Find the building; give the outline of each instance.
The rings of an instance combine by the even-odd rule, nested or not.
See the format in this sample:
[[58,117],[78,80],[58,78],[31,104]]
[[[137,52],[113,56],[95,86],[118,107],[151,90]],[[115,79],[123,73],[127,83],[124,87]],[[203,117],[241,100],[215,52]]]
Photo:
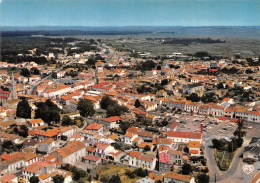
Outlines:
[[32,119],[27,122],[28,126],[31,128],[39,127],[40,126],[44,125],[44,121],[40,118],[36,119]]
[[48,138],[46,139],[45,139],[41,141],[37,144],[37,151],[45,153],[49,153],[53,151],[55,148],[55,142],[52,138]]
[[117,116],[112,116],[110,117],[101,119],[100,122],[101,123],[107,127],[108,128],[118,128],[119,126],[119,124],[118,123],[122,120]]
[[84,157],[86,154],[86,147],[82,142],[78,141],[73,141],[75,142],[72,142],[68,145],[57,150],[53,153],[56,158],[62,163],[74,164],[75,163],[78,161],[80,161],[82,157]]
[[201,152],[200,150],[201,148],[200,142],[198,141],[189,141],[188,145],[189,151],[189,152],[191,155],[192,156],[200,156]]
[[202,140],[202,135],[201,133],[187,132],[172,131],[168,131],[167,134],[167,138],[173,139],[174,142],[176,142],[189,143],[189,141],[199,141],[201,144]]

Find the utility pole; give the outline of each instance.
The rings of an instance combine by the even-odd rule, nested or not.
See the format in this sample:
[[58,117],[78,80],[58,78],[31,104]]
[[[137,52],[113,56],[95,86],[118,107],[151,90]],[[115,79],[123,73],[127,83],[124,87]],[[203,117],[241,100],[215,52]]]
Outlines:
[[215,175],[215,183],[216,183],[216,173]]

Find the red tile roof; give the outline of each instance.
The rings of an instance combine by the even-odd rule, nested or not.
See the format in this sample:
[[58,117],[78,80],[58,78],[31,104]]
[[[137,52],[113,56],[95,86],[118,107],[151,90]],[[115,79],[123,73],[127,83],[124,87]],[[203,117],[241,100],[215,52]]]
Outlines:
[[95,123],[89,125],[84,129],[87,130],[98,130],[103,127],[103,124],[93,124]]
[[83,157],[86,161],[87,160],[96,162],[101,159],[100,157],[93,155],[89,154]]
[[103,121],[109,122],[110,123],[115,122],[121,120],[118,116],[110,116],[112,117],[100,119]]
[[167,133],[167,137],[173,137],[188,138],[197,139],[201,139],[202,135],[201,137],[201,133],[187,132],[170,131],[169,131]]

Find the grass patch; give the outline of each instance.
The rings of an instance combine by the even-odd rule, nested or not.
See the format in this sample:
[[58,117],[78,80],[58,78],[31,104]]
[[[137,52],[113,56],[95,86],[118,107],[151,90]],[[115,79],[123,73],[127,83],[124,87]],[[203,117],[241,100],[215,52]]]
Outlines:
[[143,177],[134,176],[136,177],[132,179],[128,177],[125,173],[127,170],[131,171],[135,170],[133,168],[118,166],[119,165],[108,164],[110,165],[106,165],[106,167],[102,168],[99,172],[99,178],[106,177],[112,177],[113,175],[117,175],[117,173],[120,177],[122,183],[131,183],[135,182],[141,178]]
[[214,154],[216,162],[218,166],[221,171],[225,171],[228,170],[229,167],[232,161],[234,154],[234,153],[235,152],[231,153],[227,151],[223,151],[214,149],[213,152],[214,150]]

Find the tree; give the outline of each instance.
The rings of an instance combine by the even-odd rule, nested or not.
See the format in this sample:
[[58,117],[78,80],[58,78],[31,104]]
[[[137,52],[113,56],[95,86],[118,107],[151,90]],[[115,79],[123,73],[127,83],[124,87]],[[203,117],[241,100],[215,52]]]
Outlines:
[[234,133],[234,136],[237,136],[239,138],[243,138],[241,137],[245,136],[246,132],[244,130],[243,132],[244,122],[241,118],[239,121],[238,119],[237,126],[238,124],[237,128]]
[[184,151],[185,153],[189,153],[189,148],[186,146],[185,145]]
[[145,170],[141,168],[138,168],[134,170],[135,174],[140,177],[146,177],[148,174],[148,172],[145,168]]
[[150,70],[154,69],[156,65],[154,61],[150,60],[148,60],[144,62],[141,64],[141,69],[144,70]]
[[212,140],[213,148],[218,149],[221,147],[221,144],[219,140],[214,138],[214,139]]
[[108,96],[104,96],[104,98],[103,96],[100,102],[101,108],[106,110],[108,107],[108,106],[112,106],[116,104],[117,104],[117,102],[113,100]]
[[42,120],[50,125],[52,121],[58,122],[60,119],[60,115],[59,117],[60,110],[57,106],[57,105],[53,103],[50,99],[48,99],[44,102],[42,102],[36,103],[37,108],[35,112],[35,118],[41,118]]
[[117,105],[112,106],[110,105],[108,106],[107,111],[107,115],[108,117],[113,116],[119,116],[125,112],[129,111],[128,110],[125,106],[117,104]]
[[36,176],[32,176],[29,180],[30,183],[39,183],[39,178]]
[[52,72],[51,74],[52,78],[57,79],[57,72]]
[[237,142],[235,138],[233,138],[231,142],[228,143],[228,150],[227,148],[228,152],[232,152],[236,151],[236,150],[238,146],[237,147]]
[[236,139],[238,148],[242,146],[243,142],[243,138],[239,137]]
[[40,75],[40,73],[39,69],[35,68],[33,68],[33,75]]
[[89,100],[85,99],[80,99],[80,100],[77,105],[77,110],[79,110],[81,115],[81,116],[85,117],[92,116],[94,115],[95,111],[93,103]]
[[122,132],[126,133],[126,130],[130,127],[130,123],[126,121],[121,121],[119,125],[119,126],[122,131]]
[[31,108],[28,102],[28,101],[23,98],[22,101],[19,102],[17,106],[16,115],[17,117],[26,118],[31,118]]
[[205,57],[209,56],[208,52],[202,51],[198,51],[200,52],[196,52],[194,56],[197,57]]
[[200,174],[196,177],[197,181],[195,182],[200,183],[209,183],[209,176],[204,173],[202,174]]
[[144,148],[145,153],[146,152],[151,150],[151,149],[147,144]]
[[90,65],[95,65],[97,61],[97,59],[93,57],[90,57],[86,63],[86,64],[92,66]]
[[191,165],[187,163],[184,163],[183,167],[182,165],[182,174],[184,175],[188,175],[192,172]]
[[108,183],[121,183],[121,180],[119,175],[114,175],[109,179]]
[[134,106],[137,108],[141,106],[141,104],[139,100],[140,99],[136,99]]
[[28,129],[26,125],[21,125],[20,128],[19,132],[18,130],[18,135],[23,137],[27,137],[28,135]]
[[161,70],[161,65],[158,65],[156,69],[157,70]]
[[191,100],[193,102],[199,102],[200,101],[200,97],[195,93],[191,93],[190,96],[186,97],[187,100]]
[[72,119],[67,115],[66,115],[62,118],[62,122],[61,125],[64,126],[68,126],[73,125]]
[[4,148],[8,149],[12,149],[10,148],[14,146],[14,145],[12,141],[8,140],[9,141],[4,141],[2,145],[3,150]]
[[167,79],[163,79],[161,82],[162,85],[167,85],[168,84],[168,80]]
[[217,86],[218,89],[223,89],[224,87],[223,83],[218,83]]
[[26,68],[22,68],[20,74],[25,77],[30,77],[30,71]]
[[64,177],[61,175],[58,174],[53,177],[52,178],[54,183],[63,183],[64,181]]

